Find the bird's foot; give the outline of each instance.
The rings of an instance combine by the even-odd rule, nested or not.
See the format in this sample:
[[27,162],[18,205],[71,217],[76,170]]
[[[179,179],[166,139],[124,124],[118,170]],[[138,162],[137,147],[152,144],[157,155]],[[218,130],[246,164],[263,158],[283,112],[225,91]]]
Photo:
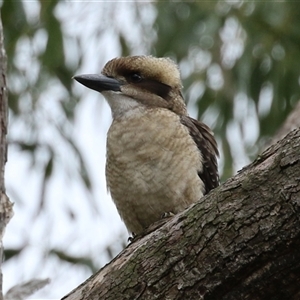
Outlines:
[[175,214],[172,212],[164,212],[161,217],[161,219],[169,218],[174,216]]
[[176,215],[172,212],[165,212],[161,215],[161,219],[152,224],[147,228],[142,231],[141,233],[137,234],[136,234],[133,232],[132,231],[132,236],[128,237],[128,242],[131,243],[135,242],[136,241],[142,237],[155,230],[165,224],[168,220],[170,218]]
[[133,232],[132,231],[132,236],[130,236],[128,237],[128,241],[129,243],[133,243],[137,238],[137,235]]

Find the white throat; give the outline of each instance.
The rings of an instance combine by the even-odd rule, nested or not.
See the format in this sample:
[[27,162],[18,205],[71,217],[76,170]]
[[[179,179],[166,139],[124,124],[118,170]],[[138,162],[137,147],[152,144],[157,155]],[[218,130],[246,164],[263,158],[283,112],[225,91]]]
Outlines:
[[113,119],[115,119],[123,117],[128,117],[132,115],[133,114],[137,113],[137,108],[141,108],[145,106],[138,102],[134,99],[125,95],[120,92],[108,91],[103,91],[102,94],[104,96],[111,108]]

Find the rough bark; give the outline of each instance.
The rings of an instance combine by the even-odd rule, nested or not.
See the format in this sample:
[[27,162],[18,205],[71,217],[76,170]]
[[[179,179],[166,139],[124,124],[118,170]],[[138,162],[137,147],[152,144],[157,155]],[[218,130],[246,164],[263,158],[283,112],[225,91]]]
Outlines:
[[94,299],[251,299],[300,299],[300,130],[296,129],[289,134],[285,138],[269,148],[250,165],[182,213],[175,216],[161,227],[129,245],[111,262],[69,294],[63,300]]
[[0,186],[1,190],[0,207],[0,300],[4,299],[3,298],[2,289],[2,277],[1,264],[3,260],[3,249],[2,240],[5,228],[7,224],[11,218],[13,214],[12,205],[5,193],[4,170],[7,157],[7,145],[6,141],[7,127],[7,104],[6,81],[6,55],[4,50],[3,39],[3,34],[1,18],[0,19],[0,166],[1,170],[0,177]]

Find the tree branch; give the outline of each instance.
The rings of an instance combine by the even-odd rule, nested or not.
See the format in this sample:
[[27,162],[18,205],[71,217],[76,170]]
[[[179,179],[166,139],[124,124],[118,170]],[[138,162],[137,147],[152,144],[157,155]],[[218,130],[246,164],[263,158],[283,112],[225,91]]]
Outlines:
[[2,240],[5,228],[7,224],[13,215],[12,204],[6,195],[5,190],[4,173],[5,165],[7,158],[7,145],[6,141],[7,127],[7,104],[6,81],[6,56],[3,43],[3,31],[2,27],[1,16],[0,17],[0,166],[1,170],[0,177],[0,190],[1,194],[0,197],[0,300],[4,299],[3,298],[2,289],[2,277],[1,264],[3,260],[3,249]]
[[182,213],[178,214],[161,227],[129,245],[111,262],[69,294],[63,300],[94,299],[251,299],[300,299],[300,137],[300,130],[296,129],[289,134],[285,138],[269,148],[251,164]]

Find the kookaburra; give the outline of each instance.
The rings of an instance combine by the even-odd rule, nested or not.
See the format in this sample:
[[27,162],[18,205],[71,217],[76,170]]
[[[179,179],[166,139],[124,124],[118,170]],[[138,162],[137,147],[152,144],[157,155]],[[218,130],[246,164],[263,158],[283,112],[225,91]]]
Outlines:
[[158,58],[150,56],[132,56],[112,59],[104,67],[101,75],[80,75],[73,78],[87,87],[100,92],[106,99],[111,108],[113,121],[107,135],[107,150],[106,173],[107,184],[118,211],[128,230],[135,234],[139,234],[150,225],[160,219],[166,213],[175,214],[182,211],[218,185],[219,181],[217,163],[218,149],[212,131],[204,124],[188,116],[186,107],[181,91],[182,85],[177,65],[170,58]]

